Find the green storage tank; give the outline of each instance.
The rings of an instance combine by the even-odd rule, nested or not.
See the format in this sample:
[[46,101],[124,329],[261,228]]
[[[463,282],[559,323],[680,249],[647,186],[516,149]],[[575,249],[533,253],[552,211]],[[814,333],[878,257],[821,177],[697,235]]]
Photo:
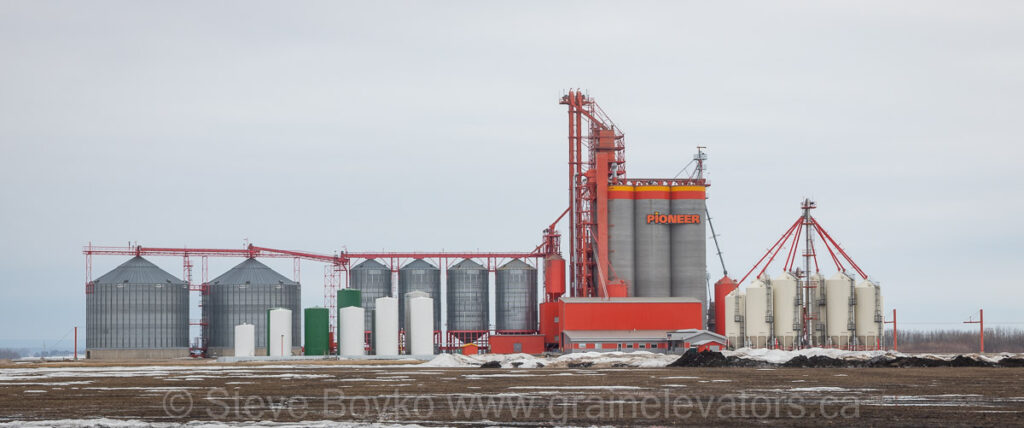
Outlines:
[[305,320],[304,345],[305,355],[329,355],[329,327],[330,323],[329,316],[329,309],[318,307],[313,308],[308,308],[304,310]]
[[361,307],[362,302],[361,297],[361,291],[354,289],[342,289],[337,292],[337,320],[339,324],[335,329],[335,342],[339,344],[339,353],[340,351],[340,331],[341,333],[340,322],[341,318],[340,311],[342,308],[349,307]]
[[344,289],[337,292],[337,308],[352,307],[361,307],[361,291],[353,289]]

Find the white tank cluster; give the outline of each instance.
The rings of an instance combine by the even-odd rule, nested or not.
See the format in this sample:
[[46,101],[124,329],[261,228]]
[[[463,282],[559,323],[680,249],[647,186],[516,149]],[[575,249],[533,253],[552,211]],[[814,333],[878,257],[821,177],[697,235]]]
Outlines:
[[[858,283],[848,274],[841,272],[827,279],[818,274],[811,275],[806,283],[810,288],[810,299],[804,299],[804,281],[789,272],[772,279],[764,274],[756,279],[744,290],[736,289],[725,297],[726,326],[724,330],[732,348],[745,347],[791,349],[808,346],[847,349],[879,349],[883,328],[883,301],[878,284],[870,280],[864,280]],[[808,322],[809,343],[804,341],[803,313],[805,306],[811,318]]]
[[[378,297],[373,300],[374,309],[369,311],[359,306],[343,306],[338,311],[338,354],[342,357],[354,357],[367,355],[366,333],[370,333],[370,344],[369,353],[378,356],[396,356],[403,354],[422,356],[434,354],[434,320],[436,319],[435,300],[430,293],[422,291],[412,291],[403,295],[404,303],[400,305],[399,299],[394,297]],[[405,336],[401,336],[400,320],[404,321]],[[371,324],[365,325],[365,319],[369,319]],[[405,316],[401,317],[400,306]],[[404,339],[404,347],[400,345]]]

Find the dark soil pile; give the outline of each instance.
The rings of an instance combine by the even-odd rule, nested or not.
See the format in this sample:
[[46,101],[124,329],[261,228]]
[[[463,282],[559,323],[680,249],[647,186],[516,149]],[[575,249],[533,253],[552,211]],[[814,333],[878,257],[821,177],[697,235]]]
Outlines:
[[997,366],[1004,367],[1024,367],[1024,358],[1012,357],[1008,357],[1000,360]]
[[725,367],[731,365],[728,359],[720,352],[708,351],[697,352],[697,350],[691,348],[682,354],[679,359],[669,364],[668,367]]
[[784,367],[817,368],[843,368],[855,366],[856,362],[819,355],[817,356],[808,357],[801,355],[796,356],[781,365]]

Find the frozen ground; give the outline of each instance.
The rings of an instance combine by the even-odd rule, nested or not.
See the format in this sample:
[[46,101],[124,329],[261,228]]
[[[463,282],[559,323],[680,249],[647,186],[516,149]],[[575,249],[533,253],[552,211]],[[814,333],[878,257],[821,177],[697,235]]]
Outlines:
[[[1019,425],[1024,418],[1024,368],[845,368],[659,367],[677,357],[637,352],[633,354],[579,354],[545,357],[517,355],[439,356],[429,363],[386,366],[315,363],[225,364],[210,362],[168,362],[160,365],[126,367],[85,362],[67,363],[9,364],[0,369],[0,427],[30,426],[103,427],[217,427],[436,426],[589,425],[818,426],[825,424],[891,426],[998,426]],[[754,399],[763,405],[782,402],[781,414],[733,414],[732,402]],[[167,414],[168,397],[188,398],[188,411],[177,416]],[[856,406],[848,421],[821,419],[823,410],[832,415],[844,406]],[[660,411],[637,415],[630,412],[639,403],[649,403]],[[422,414],[403,412],[393,401],[400,398]],[[796,420],[786,415],[794,402],[803,413]],[[774,351],[753,356],[780,361],[783,356]],[[479,368],[480,363],[496,360],[503,368]],[[235,412],[220,413],[225,402],[231,403]],[[838,357],[865,358],[872,354],[855,353]],[[225,394],[240,398],[225,401]]]
[[[620,367],[651,368],[665,367],[680,356],[642,352],[609,352],[605,353],[588,352],[545,357],[525,354],[492,354],[470,355],[448,354],[441,355],[419,366],[448,368],[465,367],[477,367],[486,362],[498,362],[502,368],[532,368],[545,367],[552,368],[585,367],[601,368]],[[774,364],[782,364],[798,356],[812,357],[819,356],[852,361],[864,361],[881,356],[896,357],[915,357],[948,361],[960,355],[973,359],[994,363],[1006,357],[1021,357],[1021,355],[1008,353],[983,355],[975,354],[907,354],[890,351],[846,351],[835,349],[813,348],[792,351],[742,348],[734,351],[724,351],[723,355]]]
[[67,419],[32,421],[21,421],[0,423],[0,427],[50,427],[73,428],[173,428],[177,427],[200,428],[229,428],[252,427],[285,428],[338,428],[361,427],[401,428],[413,428],[423,426],[416,424],[388,424],[366,423],[348,423],[332,421],[265,422],[222,422],[194,421],[185,423],[157,422],[138,420],[124,420],[104,418],[97,418],[93,419]]
[[747,348],[742,348],[732,351],[723,351],[723,355],[766,362],[776,364],[782,364],[797,356],[813,357],[817,356],[856,361],[863,361],[882,356],[899,357],[916,357],[930,359],[936,359],[948,361],[960,355],[973,359],[994,363],[1004,358],[1011,357],[1021,358],[1022,354],[1003,353],[982,355],[978,354],[908,354],[891,351],[846,351],[837,349],[811,348],[791,351]]
[[442,354],[420,366],[425,367],[478,367],[482,364],[489,362],[498,362],[502,368],[538,368],[542,367],[555,368],[582,367],[608,368],[613,367],[627,367],[646,368],[664,367],[677,359],[679,355],[669,355],[646,352],[609,352],[605,353],[589,352],[547,357],[524,354],[482,354],[476,355]]

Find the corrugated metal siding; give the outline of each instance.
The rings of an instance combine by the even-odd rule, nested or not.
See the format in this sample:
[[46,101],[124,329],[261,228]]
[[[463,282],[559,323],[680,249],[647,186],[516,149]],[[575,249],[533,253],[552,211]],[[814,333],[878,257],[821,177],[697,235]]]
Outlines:
[[267,331],[266,318],[267,311],[274,308],[283,308],[292,310],[292,335],[293,343],[297,343],[301,338],[301,287],[299,283],[286,278],[255,259],[248,259],[210,282],[207,308],[210,335],[208,347],[234,347],[234,326],[245,323],[254,324],[256,332],[256,348],[265,348]]
[[405,294],[414,291],[421,291],[427,293],[433,299],[434,311],[434,330],[440,330],[441,306],[440,269],[423,260],[418,259],[411,262],[399,270],[399,310],[400,326],[405,326]]
[[361,305],[364,309],[366,330],[369,330],[373,324],[373,312],[375,308],[377,298],[384,297],[391,297],[392,291],[392,272],[388,267],[374,260],[366,260],[350,269],[350,280],[349,287],[361,291]]
[[87,294],[86,349],[135,349],[180,348],[188,347],[189,299],[187,284],[141,257],[135,257],[94,281],[93,293]]
[[496,288],[496,329],[500,331],[525,330],[537,330],[537,309],[538,305],[537,278],[537,269],[519,260],[513,260],[497,269],[495,274]]
[[489,285],[488,270],[477,263],[467,259],[460,262],[448,269],[447,274],[447,331],[489,330]]

